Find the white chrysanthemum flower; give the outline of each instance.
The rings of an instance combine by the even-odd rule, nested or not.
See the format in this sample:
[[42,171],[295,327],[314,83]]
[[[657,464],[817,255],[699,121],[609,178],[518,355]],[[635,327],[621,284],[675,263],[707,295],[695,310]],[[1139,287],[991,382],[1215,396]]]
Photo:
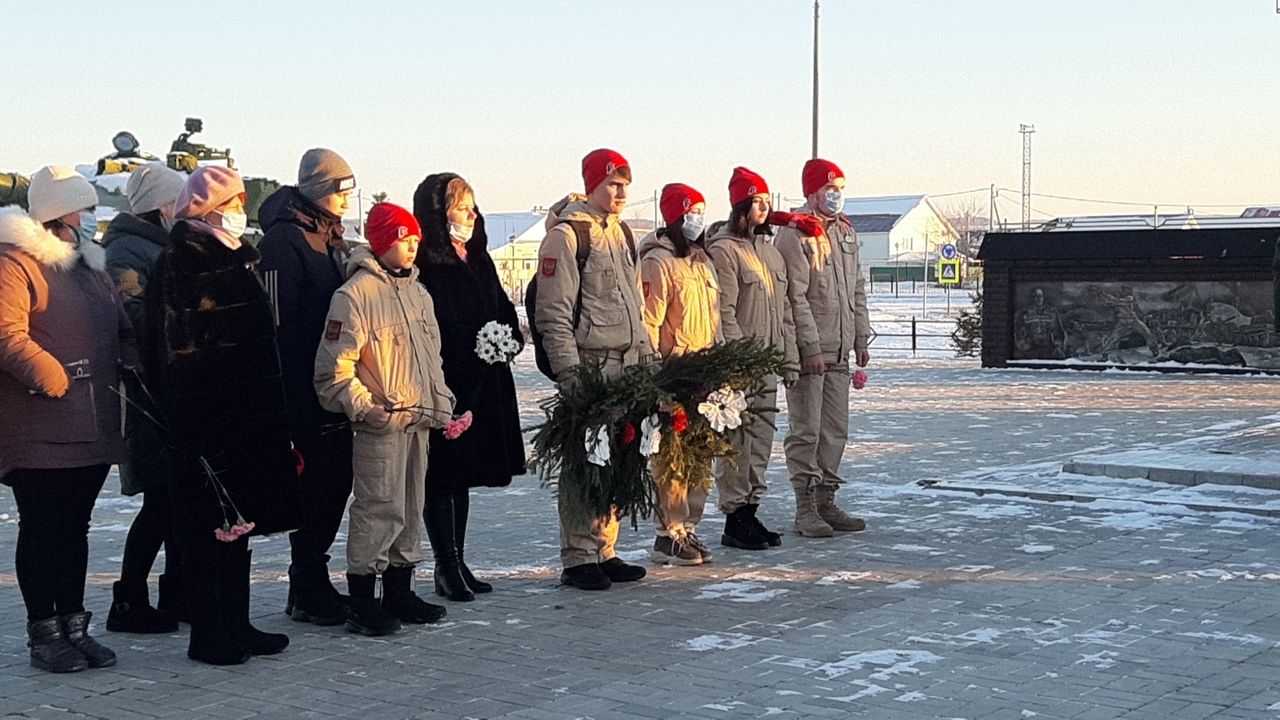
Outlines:
[[725,386],[708,395],[705,401],[698,405],[698,410],[709,422],[715,432],[723,432],[727,429],[735,429],[741,426],[742,422],[741,413],[747,410],[747,404],[744,393]]
[[642,456],[648,457],[658,453],[662,438],[662,434],[660,429],[661,421],[657,414],[653,414],[642,421],[641,426],[641,437],[639,451]]
[[610,445],[608,432],[605,426],[599,426],[595,430],[587,429],[584,443],[584,447],[588,454],[587,462],[603,467],[609,463],[610,457]]

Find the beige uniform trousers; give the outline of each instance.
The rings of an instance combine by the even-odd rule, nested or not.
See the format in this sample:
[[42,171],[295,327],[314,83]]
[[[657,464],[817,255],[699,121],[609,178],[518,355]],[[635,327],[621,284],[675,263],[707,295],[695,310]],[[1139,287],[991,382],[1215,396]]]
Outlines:
[[651,469],[656,480],[657,492],[656,500],[657,504],[654,520],[657,536],[681,537],[694,533],[696,526],[702,518],[709,490],[698,483],[689,484],[669,478],[667,472],[654,460],[651,464]]
[[[561,494],[558,504],[561,561],[564,568],[607,561],[615,556],[615,548],[620,524],[615,510],[608,515],[594,518],[582,518],[569,511]],[[613,379],[620,376],[625,367],[639,363],[639,351],[595,351],[579,349],[580,362],[598,362],[606,379]]]
[[[729,463],[727,458],[717,461],[715,469],[715,481],[719,494],[718,507],[727,515],[745,505],[759,504],[767,488],[764,478],[772,452],[777,409],[760,412],[752,421],[735,430],[729,432],[728,437],[734,449],[733,462]],[[777,375],[768,375],[763,378],[765,389],[749,401],[752,407],[777,408]]]
[[838,471],[848,439],[850,372],[848,364],[830,365],[822,374],[802,374],[786,393],[789,417],[789,430],[784,442],[784,451],[792,485],[800,490],[821,486],[837,487],[844,482]]
[[429,436],[427,432],[394,432],[382,434],[365,431],[356,433],[353,444],[353,500],[350,507],[347,549],[348,573],[360,575],[380,574],[390,566],[413,566],[424,559],[420,542],[421,517],[424,500]]

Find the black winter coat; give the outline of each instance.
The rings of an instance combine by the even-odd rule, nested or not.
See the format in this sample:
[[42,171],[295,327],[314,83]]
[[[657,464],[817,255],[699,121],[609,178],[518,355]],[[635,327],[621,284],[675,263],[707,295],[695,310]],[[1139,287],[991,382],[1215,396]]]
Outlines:
[[[322,210],[303,196],[295,187],[286,186],[273,193],[262,205],[258,215],[265,234],[258,246],[262,259],[259,267],[277,314],[277,341],[288,407],[290,432],[294,438],[312,438],[335,432],[348,432],[346,417],[321,409],[313,383],[315,359],[333,294],[345,281],[346,250],[341,219]],[[314,247],[326,248],[322,253]]]
[[[144,337],[145,295],[153,268],[168,244],[168,232],[162,227],[127,213],[120,213],[110,222],[101,242],[105,252],[105,268],[114,283],[138,338]],[[129,374],[125,374],[127,404],[126,421],[127,462],[120,465],[121,490],[126,496],[168,485],[172,474],[172,460],[162,432],[153,419],[158,411],[150,401],[144,388],[137,385]]]
[[170,233],[170,244],[154,270],[146,296],[146,366],[148,383],[157,395],[175,452],[175,471],[171,489],[179,514],[175,522],[190,532],[213,532],[225,519],[236,522],[236,511],[224,506],[200,459],[206,461],[244,519],[255,524],[255,536],[299,528],[298,479],[290,449],[284,393],[275,341],[273,312],[254,268],[260,256],[249,244],[233,250],[182,221]]
[[428,176],[414,195],[414,213],[424,234],[416,261],[420,279],[432,296],[441,335],[442,360],[446,383],[456,398],[455,415],[471,410],[474,424],[456,440],[445,440],[440,430],[432,430],[427,476],[428,493],[486,486],[496,487],[509,485],[513,476],[526,473],[525,453],[513,376],[509,365],[484,363],[475,353],[476,335],[487,322],[495,320],[511,327],[514,337],[523,344],[523,337],[515,308],[503,289],[488,251],[483,217],[479,217],[467,247],[467,261],[461,260],[451,245],[446,216],[445,190],[449,181],[458,176],[447,173]]

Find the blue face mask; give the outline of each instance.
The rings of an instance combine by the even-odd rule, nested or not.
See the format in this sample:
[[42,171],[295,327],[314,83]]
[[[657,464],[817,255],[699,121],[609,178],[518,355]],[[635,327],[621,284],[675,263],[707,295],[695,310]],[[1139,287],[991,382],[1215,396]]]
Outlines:
[[82,211],[79,215],[80,219],[80,223],[78,227],[74,229],[77,239],[76,244],[78,248],[82,244],[94,242],[97,230],[97,220],[95,212],[91,211]]
[[703,233],[705,222],[705,215],[701,213],[689,213],[684,215],[681,229],[684,236],[688,241],[693,242]]
[[823,200],[823,209],[826,214],[833,216],[841,212],[843,208],[844,202],[842,191],[838,190],[830,190],[825,193]]

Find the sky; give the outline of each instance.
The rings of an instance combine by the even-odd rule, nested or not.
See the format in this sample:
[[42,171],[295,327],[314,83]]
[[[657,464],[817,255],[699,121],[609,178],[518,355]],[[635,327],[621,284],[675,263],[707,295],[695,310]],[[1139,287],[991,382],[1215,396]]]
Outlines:
[[[712,217],[728,213],[727,180],[736,164],[754,169],[787,199],[800,197],[800,167],[809,156],[813,4],[810,0],[649,0],[637,2],[495,0],[395,2],[77,2],[5,3],[5,72],[0,87],[0,171],[31,173],[42,165],[90,163],[111,151],[111,135],[127,128],[149,152],[162,156],[188,116],[203,118],[205,130],[195,140],[231,149],[241,172],[293,183],[301,154],[310,147],[333,148],[351,163],[361,187],[409,206],[416,183],[433,172],[454,171],[470,180],[485,211],[517,211],[548,204],[581,186],[580,158],[595,147],[610,146],[628,157],[635,175],[629,216],[651,217],[653,192],[669,181],[687,182],[705,193]],[[850,196],[979,192],[944,196],[943,205],[973,204],[985,216],[990,186],[1000,187],[999,214],[1016,217],[1021,176],[1021,123],[1034,124],[1032,163],[1033,217],[1196,208],[1199,213],[1238,213],[1242,205],[1280,205],[1280,86],[1274,73],[1280,28],[1277,0],[1085,0],[1055,3],[1026,0],[826,0],[821,3],[819,154],[844,168]],[[1129,206],[1058,200],[1044,195],[1136,202]]]

